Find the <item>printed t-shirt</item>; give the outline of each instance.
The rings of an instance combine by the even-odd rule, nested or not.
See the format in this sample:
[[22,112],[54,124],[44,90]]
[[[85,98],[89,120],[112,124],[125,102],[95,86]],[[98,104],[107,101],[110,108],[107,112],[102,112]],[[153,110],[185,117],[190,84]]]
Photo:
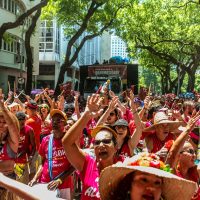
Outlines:
[[40,142],[40,141],[41,125],[42,121],[40,117],[38,115],[34,115],[34,116],[29,118],[26,122],[26,125],[29,125],[32,129],[33,127],[35,139],[37,152],[39,150]]
[[20,131],[19,147],[18,148],[18,155],[20,154],[22,155],[15,159],[16,164],[17,163],[25,163],[27,162],[27,158],[26,156],[30,153],[29,150],[30,152],[29,146],[30,148],[30,131],[34,131],[33,130],[30,126],[26,125],[20,130]]
[[100,200],[99,187],[99,172],[97,166],[96,160],[88,155],[86,155],[83,169],[80,173],[79,175],[83,185],[82,186],[82,191],[81,200]]
[[119,148],[118,151],[119,155],[125,158],[127,157],[131,157],[131,154],[130,149],[128,145],[128,143],[124,143],[122,147],[121,146],[121,151]]
[[[52,165],[52,170],[53,178],[54,178],[60,174],[65,171],[71,166],[65,154],[64,148],[63,148],[61,139],[59,139],[53,138],[52,157],[53,158]],[[47,183],[51,181],[49,173],[49,169],[48,152],[48,148],[50,137],[52,135],[47,135],[49,136],[44,137],[41,144],[39,149],[39,153],[42,157],[44,160],[43,168],[42,170],[42,174],[40,178],[40,182],[43,183]],[[69,176],[58,188],[60,189],[67,188],[71,188],[71,176]]]

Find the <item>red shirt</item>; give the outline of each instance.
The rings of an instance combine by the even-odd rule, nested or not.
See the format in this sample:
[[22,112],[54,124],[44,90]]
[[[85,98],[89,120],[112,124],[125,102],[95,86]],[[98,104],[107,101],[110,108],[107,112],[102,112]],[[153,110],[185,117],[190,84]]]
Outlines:
[[151,153],[155,153],[161,149],[163,146],[164,148],[165,143],[169,141],[169,140],[173,140],[175,139],[173,134],[171,133],[169,133],[166,138],[162,141],[159,139],[158,138],[156,135],[157,134],[152,134],[148,136],[151,141],[152,139],[153,143],[153,148],[151,152]]
[[17,157],[15,160],[16,163],[27,163],[27,155],[29,155],[30,151],[30,143],[31,145],[30,138],[30,132],[34,130],[30,127],[31,126],[25,125],[20,131],[20,135],[18,151],[18,155],[22,154],[20,155],[22,156]]
[[127,157],[131,157],[131,154],[130,149],[128,145],[128,143],[127,143],[123,144],[123,146],[121,147],[121,151],[119,148],[118,151],[120,150],[119,155],[120,156],[126,158]]
[[26,125],[29,125],[32,129],[33,127],[35,137],[36,149],[39,150],[40,143],[40,139],[41,127],[42,122],[41,118],[37,115],[33,115],[35,116],[29,118],[26,122]]

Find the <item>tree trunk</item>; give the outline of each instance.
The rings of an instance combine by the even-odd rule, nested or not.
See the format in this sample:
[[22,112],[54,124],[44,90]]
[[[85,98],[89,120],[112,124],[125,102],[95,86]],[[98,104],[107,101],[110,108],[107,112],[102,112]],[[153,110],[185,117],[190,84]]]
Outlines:
[[64,63],[63,63],[60,68],[60,70],[56,86],[54,94],[55,98],[56,97],[59,95],[61,91],[60,90],[60,83],[61,85],[64,81],[64,78],[66,70],[66,69],[70,67],[71,66],[69,66]]
[[26,91],[25,89],[26,93],[26,94],[30,95],[32,88],[32,79],[33,63],[33,57],[30,43],[31,37],[32,34],[36,26],[38,20],[41,14],[41,8],[39,8],[39,9],[33,17],[32,20],[32,22],[30,26],[26,32],[25,39],[25,45],[27,60],[27,74]]
[[188,78],[187,91],[190,92],[194,91],[195,81],[195,73],[188,73]]

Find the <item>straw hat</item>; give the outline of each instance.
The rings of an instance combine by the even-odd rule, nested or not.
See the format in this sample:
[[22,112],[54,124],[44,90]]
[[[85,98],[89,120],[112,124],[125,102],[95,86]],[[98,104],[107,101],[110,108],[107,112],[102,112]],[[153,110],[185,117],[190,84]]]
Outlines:
[[107,130],[111,132],[115,138],[117,138],[117,134],[116,131],[109,127],[105,125],[102,125],[98,126],[93,129],[92,128],[91,135],[93,138],[94,138],[98,132],[100,132],[102,130]]
[[[196,183],[179,177],[169,172],[170,171],[169,166],[165,165],[163,162],[156,158],[157,156],[154,154],[150,154],[144,153],[146,154],[139,155],[129,158],[123,163],[120,162],[104,169],[101,173],[99,183],[99,188],[101,200],[107,200],[112,199],[112,195],[115,190],[120,182],[125,176],[134,171],[138,171],[150,174],[155,175],[163,179],[162,195],[166,200],[190,200],[194,194],[197,188]],[[157,163],[155,166],[155,161]]]
[[67,115],[62,111],[58,109],[53,109],[50,113],[51,118],[52,117],[56,114],[58,114],[62,116],[66,121],[67,119]]
[[169,129],[170,127],[170,131],[175,131],[179,126],[183,124],[183,122],[179,121],[173,121],[168,119],[168,117],[165,112],[161,111],[163,112],[157,112],[154,117],[154,124],[151,126],[143,130],[143,132],[147,132],[150,131],[155,130],[155,127],[160,124],[168,124],[170,125]]

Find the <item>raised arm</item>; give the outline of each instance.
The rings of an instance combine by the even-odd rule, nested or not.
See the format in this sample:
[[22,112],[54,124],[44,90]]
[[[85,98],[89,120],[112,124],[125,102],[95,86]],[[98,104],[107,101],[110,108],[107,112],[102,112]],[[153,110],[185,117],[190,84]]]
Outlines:
[[3,115],[5,121],[8,127],[9,134],[8,139],[8,143],[11,149],[16,153],[17,153],[19,142],[19,125],[17,119],[5,106],[3,101],[3,97],[4,96],[0,95],[0,109]]
[[184,131],[180,134],[173,144],[167,156],[166,163],[170,165],[172,167],[170,168],[175,168],[177,163],[178,157],[178,155],[185,142],[188,138],[189,133],[193,130],[194,127],[197,120],[200,119],[200,110],[196,115],[191,118],[190,119],[186,126]]
[[142,123],[140,118],[136,109],[135,103],[133,101],[133,96],[132,96],[133,94],[130,95],[129,103],[134,117],[134,121],[136,126],[135,132],[132,135],[128,142],[129,147],[132,151],[137,146],[142,135],[142,131],[144,126],[143,123]]
[[85,159],[85,153],[77,146],[76,142],[80,137],[82,133],[83,128],[86,127],[88,121],[93,118],[96,117],[101,114],[102,110],[99,110],[100,104],[100,100],[99,95],[91,95],[93,96],[89,97],[88,96],[87,103],[85,110],[83,114],[80,118],[66,133],[62,140],[64,149],[67,157],[70,162],[74,167],[80,171],[82,171],[84,165]]
[[77,120],[78,119],[81,117],[80,113],[78,100],[79,96],[79,94],[76,94],[74,97],[74,102],[75,112],[77,116]]
[[139,113],[140,120],[141,119],[142,119],[144,114],[147,109],[148,111],[151,104],[150,96],[146,96],[144,100],[144,105],[142,109]]
[[97,126],[101,125],[105,123],[110,114],[110,112],[112,112],[117,106],[118,102],[118,98],[116,95],[115,98],[114,96],[109,104],[108,108],[107,109],[100,118],[97,123]]
[[44,92],[44,96],[45,96],[50,106],[50,110],[53,109],[53,102],[51,98],[49,96],[46,90]]

